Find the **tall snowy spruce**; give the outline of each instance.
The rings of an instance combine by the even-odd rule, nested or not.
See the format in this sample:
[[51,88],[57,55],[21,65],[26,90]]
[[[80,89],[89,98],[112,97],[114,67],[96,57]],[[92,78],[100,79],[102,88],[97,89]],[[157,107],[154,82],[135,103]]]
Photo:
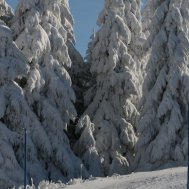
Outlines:
[[[3,187],[11,186],[11,184],[17,182],[15,181],[20,181],[21,178],[17,177],[17,175],[21,175],[22,170],[17,161],[14,150],[14,146],[21,144],[19,139],[20,135],[15,132],[16,122],[20,122],[22,123],[25,116],[24,113],[25,113],[22,107],[24,99],[23,92],[22,90],[14,80],[27,74],[28,69],[26,63],[25,59],[12,40],[12,34],[10,29],[6,25],[3,18],[8,18],[7,15],[13,15],[8,10],[9,8],[5,2],[1,0],[0,5],[1,10],[0,13],[0,74],[0,135],[0,186]],[[16,102],[22,102],[21,106]],[[23,128],[19,128],[21,133]],[[17,60],[19,56],[21,59]],[[19,113],[23,113],[20,116]]]
[[138,86],[138,79],[137,74],[138,64],[133,57],[134,48],[141,43],[135,44],[137,36],[142,31],[139,22],[140,13],[139,9],[140,5],[139,1],[119,0],[105,0],[105,7],[99,16],[98,23],[100,30],[95,34],[93,39],[89,46],[88,53],[88,61],[91,65],[91,72],[95,78],[96,84],[90,88],[85,97],[85,101],[86,109],[77,126],[76,134],[81,135],[75,146],[76,153],[80,156],[84,163],[90,174],[97,176],[111,175],[115,173],[122,174],[128,173],[131,169],[134,153],[134,147],[137,141],[137,138],[135,132],[136,117],[138,116],[138,112],[135,106],[134,97],[140,93]]
[[139,140],[137,144],[137,148],[136,165],[139,170],[150,170],[155,169],[161,166],[176,165],[182,165],[188,158],[188,144],[187,140],[188,135],[187,116],[189,97],[189,70],[188,66],[189,60],[189,39],[187,35],[189,16],[189,2],[186,0],[163,0],[158,3],[157,9],[150,25],[150,35],[145,45],[145,49],[147,50],[151,47],[151,54],[146,68],[147,76],[144,83],[143,92],[143,104],[141,112],[139,124],[138,123]]
[[[74,120],[77,114],[73,104],[75,100],[75,95],[71,85],[72,85],[70,77],[66,69],[71,66],[71,61],[68,52],[66,42],[70,36],[68,36],[66,23],[63,19],[64,3],[67,1],[57,0],[37,0],[33,1],[21,0],[16,10],[15,17],[12,21],[12,25],[11,27],[15,35],[15,41],[18,46],[26,57],[29,63],[30,69],[24,88],[29,105],[42,125],[43,129],[47,136],[44,140],[44,135],[39,135],[37,140],[43,140],[42,147],[48,143],[49,145],[47,151],[48,151],[41,160],[46,175],[42,175],[45,179],[56,180],[60,180],[64,181],[74,177],[80,177],[80,167],[81,161],[75,156],[70,147],[69,140],[67,136],[67,126],[71,120]],[[87,173],[84,168],[83,173],[85,177]],[[41,153],[40,147],[37,153]]]
[[[0,16],[0,85],[0,156],[0,188],[9,188],[13,186],[20,186],[23,182],[24,152],[23,140],[24,132],[23,128],[30,129],[30,134],[28,137],[28,146],[27,150],[28,154],[28,176],[34,177],[32,176],[35,171],[35,178],[40,180],[43,170],[41,169],[42,165],[40,161],[42,157],[39,154],[37,158],[37,152],[40,148],[44,153],[48,148],[48,144],[43,143],[46,135],[36,117],[30,109],[25,99],[25,95],[22,88],[23,82],[26,78],[29,71],[29,67],[26,59],[13,41],[13,37],[12,32],[7,26],[5,22],[9,22],[13,15],[11,8],[7,5],[5,1],[1,1],[0,4],[1,9]],[[37,139],[43,135],[44,139]]]
[[11,31],[1,19],[0,20],[0,74],[0,123],[0,178],[0,187],[6,188],[12,186],[18,182],[20,183],[22,179],[22,169],[17,160],[16,154],[18,150],[15,149],[22,146],[22,137],[23,127],[26,126],[27,109],[25,100],[23,92],[21,88],[15,81],[16,79],[27,75],[28,68],[25,59],[12,40],[12,35]]

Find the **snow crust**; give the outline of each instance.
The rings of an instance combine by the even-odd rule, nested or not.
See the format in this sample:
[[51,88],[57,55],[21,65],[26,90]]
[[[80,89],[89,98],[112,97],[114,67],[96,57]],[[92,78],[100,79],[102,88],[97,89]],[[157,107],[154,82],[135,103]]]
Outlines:
[[[123,176],[115,175],[111,177],[101,178],[92,178],[89,180],[76,180],[70,181],[67,185],[60,183],[49,183],[44,181],[40,183],[39,189],[76,189],[74,188],[81,189],[92,189],[96,188],[101,189],[134,189],[150,189],[154,188],[159,189],[167,189],[171,188],[178,189],[184,189],[188,186],[186,186],[187,179],[187,169],[184,167],[180,167],[178,168],[168,169],[159,171],[149,172],[143,172],[133,173],[129,175],[125,176]],[[34,189],[34,187],[29,187],[29,189]]]

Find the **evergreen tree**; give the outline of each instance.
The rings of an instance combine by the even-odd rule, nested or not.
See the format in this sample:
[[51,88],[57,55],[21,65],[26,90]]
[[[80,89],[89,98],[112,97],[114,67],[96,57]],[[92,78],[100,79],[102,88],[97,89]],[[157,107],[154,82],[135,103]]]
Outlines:
[[[8,11],[11,10],[4,1],[0,3],[1,8],[0,23],[0,45],[1,43],[0,52],[0,109],[0,165],[0,184],[1,188],[6,188],[16,186],[18,186],[23,183],[24,152],[23,140],[24,132],[24,128],[31,131],[28,137],[27,153],[28,155],[27,159],[28,167],[28,178],[32,177],[38,182],[43,178],[44,174],[42,166],[41,159],[49,152],[49,148],[50,144],[43,142],[46,140],[47,136],[38,120],[29,107],[25,99],[25,94],[21,86],[24,85],[24,80],[26,80],[27,74],[29,71],[29,67],[26,59],[13,41],[12,33],[5,23],[1,18],[8,21],[12,13]],[[43,138],[39,139],[40,136],[43,136]],[[42,153],[38,153],[39,150]]]
[[[20,140],[24,118],[26,118],[27,112],[23,104],[25,103],[22,89],[18,85],[14,80],[19,77],[26,75],[28,70],[25,59],[16,46],[12,40],[12,36],[11,31],[0,18],[0,45],[1,43],[0,52],[0,105],[0,147],[1,145],[0,154],[0,187],[8,187],[13,186],[16,182],[20,182],[22,177],[18,178],[22,175],[22,169],[19,164],[16,158],[15,152],[14,150],[15,146],[21,146],[21,140]],[[5,16],[1,11],[0,17]],[[14,130],[20,130],[20,134]],[[16,59],[19,57],[19,60]]]
[[136,160],[138,169],[146,170],[150,170],[169,163],[172,162],[176,164],[181,164],[188,158],[187,127],[187,104],[189,100],[188,92],[189,74],[189,68],[187,67],[189,60],[189,39],[187,35],[188,27],[186,24],[189,18],[187,13],[189,8],[188,1],[182,0],[163,0],[158,3],[157,9],[151,23],[150,30],[150,35],[145,45],[145,49],[147,50],[151,47],[151,52],[147,67],[147,75],[145,79],[143,90],[143,104],[141,112],[139,124],[138,123],[139,140],[137,144],[137,155]]
[[140,20],[140,13],[139,9],[141,1],[105,0],[105,7],[99,16],[98,23],[100,27],[99,31],[95,35],[93,41],[90,43],[88,51],[88,60],[91,64],[91,72],[95,78],[95,85],[90,88],[85,99],[85,103],[87,107],[83,115],[79,121],[76,133],[82,135],[75,146],[75,151],[82,159],[86,167],[92,175],[98,176],[111,175],[115,173],[124,174],[130,171],[134,153],[134,149],[137,139],[135,132],[135,123],[138,112],[135,106],[136,102],[134,96],[140,94],[138,77],[138,64],[135,60],[134,53],[136,57],[137,55],[134,48],[140,44],[141,27],[138,20]]
[[[75,108],[73,104],[75,100],[75,95],[71,85],[72,85],[71,80],[66,68],[71,66],[71,61],[68,53],[68,49],[66,43],[68,36],[66,26],[62,25],[63,21],[63,13],[64,9],[62,7],[65,1],[59,0],[47,0],[43,1],[37,0],[33,1],[21,0],[16,10],[15,17],[12,21],[12,30],[14,31],[16,43],[28,60],[30,69],[24,89],[26,93],[27,101],[35,114],[42,125],[43,129],[47,136],[47,140],[49,143],[49,152],[48,157],[44,157],[42,161],[48,174],[48,178],[51,180],[58,180],[60,179],[64,181],[74,177],[80,177],[80,167],[81,161],[75,156],[70,147],[67,130],[67,126],[71,120],[74,120],[77,115]],[[86,176],[87,172],[82,173]],[[43,135],[38,137],[43,138]]]

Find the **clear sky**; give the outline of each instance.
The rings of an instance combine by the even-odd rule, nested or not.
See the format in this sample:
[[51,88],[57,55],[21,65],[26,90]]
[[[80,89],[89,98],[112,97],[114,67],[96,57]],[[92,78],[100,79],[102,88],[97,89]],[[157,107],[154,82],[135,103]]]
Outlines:
[[[102,10],[103,6],[104,0],[69,0],[70,4],[71,11],[75,21],[75,29],[76,43],[76,47],[83,56],[85,56],[86,51],[90,37],[93,32],[94,29],[97,30],[96,22],[98,17],[99,12]],[[7,0],[8,3],[14,8],[15,8],[19,1],[20,0]]]

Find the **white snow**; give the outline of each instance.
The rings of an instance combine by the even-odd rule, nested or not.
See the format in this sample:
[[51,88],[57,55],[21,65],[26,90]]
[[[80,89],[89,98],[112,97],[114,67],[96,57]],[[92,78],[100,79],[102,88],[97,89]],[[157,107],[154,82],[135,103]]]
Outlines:
[[[4,0],[0,0],[0,188],[17,187],[23,183],[24,161],[23,128],[27,128],[27,183],[32,177],[32,183],[39,185],[38,189],[79,189],[83,188],[94,189],[149,189],[186,188],[186,167],[171,168],[175,166],[185,166],[188,159],[188,121],[187,117],[189,96],[189,0],[104,0],[105,5],[98,19],[99,30],[92,36],[87,53],[87,64],[75,48],[74,23],[69,7],[69,0],[20,0],[14,16],[12,10]],[[141,17],[141,1],[144,8],[143,15]],[[28,189],[36,189],[33,184]],[[49,180],[56,183],[48,183]]]
[[[187,180],[187,168],[185,167],[177,167],[179,168],[174,168],[157,171],[149,172],[143,172],[133,173],[129,175],[123,176],[115,175],[111,177],[101,178],[92,178],[89,180],[82,180],[80,179],[71,181],[67,185],[59,183],[60,184],[51,183],[50,185],[49,183],[44,181],[40,183],[40,185],[39,189],[93,189],[145,189],[150,189],[154,188],[155,189],[184,189],[186,188]],[[35,189],[31,187],[27,189]]]

